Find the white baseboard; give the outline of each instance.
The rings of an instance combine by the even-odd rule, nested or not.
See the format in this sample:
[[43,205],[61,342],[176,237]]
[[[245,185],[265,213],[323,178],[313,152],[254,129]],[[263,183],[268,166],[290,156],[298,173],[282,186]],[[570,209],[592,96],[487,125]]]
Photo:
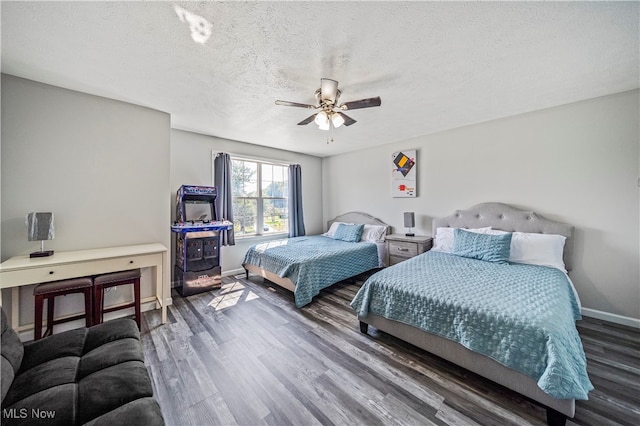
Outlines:
[[[85,326],[85,319],[80,319],[57,325],[55,329],[56,334],[65,331],[83,327]],[[33,340],[34,335],[33,324],[29,324],[21,325],[18,329],[18,334],[21,341],[24,342]],[[134,314],[134,308],[129,308],[107,313],[105,315],[105,321],[118,318],[130,316]],[[141,312],[144,312],[156,309],[156,304],[155,297],[150,297],[142,300],[141,303]],[[43,319],[43,333],[46,328],[46,319]]]
[[633,318],[619,315],[596,310],[587,308],[582,308],[581,312],[583,316],[599,319],[607,321],[614,323],[632,327],[636,328],[640,328],[640,319]]
[[246,271],[244,268],[239,268],[234,270],[224,271],[222,272],[222,276],[233,276],[241,274],[245,275]]

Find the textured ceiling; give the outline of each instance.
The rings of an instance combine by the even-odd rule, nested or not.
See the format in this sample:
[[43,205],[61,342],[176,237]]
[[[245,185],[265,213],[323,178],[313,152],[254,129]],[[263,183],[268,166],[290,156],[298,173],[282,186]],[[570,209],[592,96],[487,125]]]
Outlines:
[[[171,114],[172,127],[230,139],[322,156],[364,148],[639,87],[639,2],[471,2],[9,2],[1,2],[2,72],[25,78],[157,109]],[[313,111],[274,105],[276,99],[315,104],[314,93],[323,77],[339,80],[342,101],[381,96],[382,107],[350,111],[357,124],[334,130],[332,143],[326,143],[330,135],[313,124],[296,126]],[[192,39],[189,20],[194,21],[199,33]]]

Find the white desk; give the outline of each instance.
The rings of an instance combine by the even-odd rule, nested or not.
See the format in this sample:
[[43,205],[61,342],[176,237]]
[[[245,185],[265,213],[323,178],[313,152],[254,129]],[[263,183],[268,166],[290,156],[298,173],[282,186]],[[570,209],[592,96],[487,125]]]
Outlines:
[[[19,324],[19,287],[39,283],[147,267],[152,268],[152,274],[155,275],[156,300],[162,310],[162,324],[166,323],[167,317],[167,300],[170,296],[170,286],[167,272],[164,267],[167,257],[167,248],[158,243],[115,247],[63,252],[56,252],[51,257],[31,258],[27,255],[13,257],[0,264],[0,289],[12,288],[12,307],[11,324],[16,330]],[[0,304],[2,303],[0,290]]]

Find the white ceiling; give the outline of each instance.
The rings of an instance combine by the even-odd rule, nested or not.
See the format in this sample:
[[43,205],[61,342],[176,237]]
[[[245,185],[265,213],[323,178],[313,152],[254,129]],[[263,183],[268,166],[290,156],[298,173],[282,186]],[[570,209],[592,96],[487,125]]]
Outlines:
[[[225,138],[320,156],[326,156],[406,139],[435,132],[627,90],[639,87],[639,2],[509,2],[505,3],[419,2],[1,2],[2,69],[4,73],[157,109],[171,114],[172,127]],[[381,96],[382,107],[349,111],[356,124],[334,130],[334,142],[327,144],[329,133],[318,129],[313,123],[303,127],[295,125],[314,111],[274,105],[276,99],[315,104],[314,93],[323,77],[339,80],[343,101]],[[211,34],[205,44],[192,40],[189,25],[176,14],[175,5],[183,8],[182,16],[200,16],[211,24]]]

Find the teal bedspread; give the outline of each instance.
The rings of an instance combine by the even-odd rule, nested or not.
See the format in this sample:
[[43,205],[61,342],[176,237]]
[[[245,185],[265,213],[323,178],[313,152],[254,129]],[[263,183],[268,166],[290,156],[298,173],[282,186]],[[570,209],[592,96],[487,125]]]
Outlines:
[[375,243],[361,242],[356,243],[337,240],[327,237],[317,235],[272,241],[252,246],[245,255],[243,264],[251,264],[274,273],[281,277],[289,278],[296,286],[294,293],[296,307],[301,307],[311,302],[313,297],[323,289],[335,283],[375,268],[379,265],[377,247]]
[[520,264],[498,264],[431,251],[376,273],[367,280],[350,304],[361,319],[370,313],[407,324],[455,341],[474,351],[487,356],[536,380],[540,388],[552,397],[560,399],[588,399],[588,393],[593,387],[587,375],[585,354],[574,322],[581,318],[578,304],[569,281],[563,272],[553,268]]

